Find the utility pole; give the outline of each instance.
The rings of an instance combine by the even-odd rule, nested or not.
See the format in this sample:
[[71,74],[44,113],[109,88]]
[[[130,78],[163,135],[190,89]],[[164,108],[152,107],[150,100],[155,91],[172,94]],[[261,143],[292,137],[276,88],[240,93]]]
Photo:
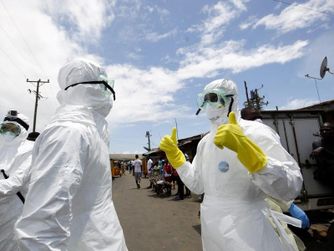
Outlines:
[[244,81],[244,84],[246,95],[247,102],[246,100],[247,103],[247,107],[250,107],[251,105],[249,98],[247,85],[246,81]]
[[261,111],[264,105],[268,105],[269,101],[265,102],[265,100],[264,102],[265,96],[260,97],[258,90],[263,88],[263,86],[262,84],[260,88],[253,89],[255,90],[250,90],[250,98],[248,95],[248,90],[247,85],[245,80],[244,83],[246,94],[247,101],[245,103],[244,101],[244,106],[254,108]]
[[151,147],[150,138],[152,136],[149,131],[146,131],[145,137],[149,138],[148,139],[148,148],[144,148],[148,151],[151,151]]
[[31,133],[35,133],[36,131],[36,122],[37,114],[38,100],[43,97],[39,94],[39,89],[42,83],[42,85],[49,82],[49,78],[47,81],[43,81],[40,79],[36,80],[38,81],[34,81],[27,79],[26,78],[26,82],[33,83],[37,83],[36,91],[31,91],[33,90],[28,89],[29,93],[35,93],[35,104],[34,113],[33,128],[33,132]]

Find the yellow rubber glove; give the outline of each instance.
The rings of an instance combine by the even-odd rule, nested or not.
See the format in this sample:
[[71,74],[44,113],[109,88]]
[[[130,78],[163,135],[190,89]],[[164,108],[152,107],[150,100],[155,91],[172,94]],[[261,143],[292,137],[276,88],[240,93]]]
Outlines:
[[217,130],[215,137],[214,142],[216,146],[222,149],[226,147],[233,151],[237,153],[238,160],[250,171],[248,172],[254,173],[260,170],[265,166],[267,162],[267,158],[263,151],[243,133],[241,129],[236,120],[235,113],[231,112],[229,115],[229,123],[221,125]]
[[179,149],[177,145],[176,128],[172,128],[172,133],[173,134],[164,136],[160,142],[159,148],[166,153],[167,158],[170,164],[176,169],[183,165],[186,161],[185,157],[181,150]]

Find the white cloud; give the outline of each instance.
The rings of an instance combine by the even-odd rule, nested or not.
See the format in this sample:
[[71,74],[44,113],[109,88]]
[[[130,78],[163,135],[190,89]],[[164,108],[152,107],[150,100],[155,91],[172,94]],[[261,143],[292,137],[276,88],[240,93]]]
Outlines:
[[87,56],[87,53],[75,42],[71,40],[67,32],[56,24],[52,18],[42,10],[41,6],[43,1],[31,1],[27,2],[17,1],[10,1],[0,6],[0,27],[4,32],[0,32],[0,67],[2,74],[0,89],[0,114],[6,113],[8,109],[16,109],[25,114],[32,120],[35,100],[34,96],[28,93],[27,89],[36,89],[34,85],[26,82],[26,77],[30,80],[36,80],[40,79],[45,80],[49,79],[50,83],[45,85],[40,88],[41,94],[46,98],[40,100],[38,110],[37,123],[37,130],[43,128],[57,107],[56,94],[58,90],[57,75],[59,69],[65,62],[74,57],[79,56]]
[[124,0],[117,2],[117,10],[116,17],[121,18],[126,18],[129,20],[133,20],[140,16],[142,5],[141,1],[139,0]]
[[[139,68],[132,65],[111,65],[107,66],[110,77],[116,80],[116,88],[117,99],[108,121],[114,126],[120,123],[134,123],[140,121],[160,122],[171,118],[190,116],[188,107],[175,104],[174,95],[185,86],[185,81],[194,78],[213,77],[222,70],[230,70],[234,72],[238,72],[272,63],[284,63],[302,56],[308,41],[297,41],[293,44],[281,46],[263,45],[256,48],[246,48],[244,41],[227,41],[223,43],[209,44],[215,41],[219,30],[224,28],[246,8],[241,1],[236,0],[231,4],[220,2],[212,7],[207,6],[205,10],[209,17],[202,24],[199,30],[205,39],[190,47],[179,50],[179,55],[182,59],[178,69],[173,71],[162,67]],[[71,3],[67,3],[57,11],[57,3],[48,2],[48,11],[45,11],[44,2],[37,0],[28,3],[17,1],[9,1],[8,8],[13,15],[14,20],[21,29],[23,37],[27,40],[35,59],[30,54],[20,34],[5,14],[4,10],[0,10],[0,25],[10,34],[8,39],[6,32],[0,32],[0,72],[3,76],[0,88],[0,110],[1,114],[12,108],[16,108],[32,118],[34,101],[34,97],[27,94],[27,89],[32,87],[24,81],[26,77],[33,80],[40,78],[45,79],[50,79],[51,83],[45,85],[41,88],[42,94],[48,98],[40,101],[38,118],[39,128],[43,127],[54,112],[57,102],[55,97],[58,90],[58,86],[56,76],[59,68],[69,59],[79,55],[92,57],[99,61],[103,60],[94,55],[87,55],[84,49],[90,41],[83,40],[79,43],[76,36],[71,35],[73,28],[81,38],[88,35],[89,31],[95,32],[97,39],[108,23],[101,20],[83,20],[86,15],[78,15],[83,5],[71,10]],[[99,1],[100,7],[95,8],[92,14],[106,17],[110,8],[102,4],[107,2]],[[151,33],[151,39],[163,39],[173,33],[167,33],[163,34]],[[141,51],[134,51],[133,58]],[[138,1],[138,10],[142,9]]]
[[90,43],[98,41],[104,28],[113,20],[115,16],[113,10],[116,0],[98,0],[92,1],[88,0],[72,1],[68,1],[64,0],[56,1],[49,0],[44,2],[43,3],[42,8],[59,24],[63,24],[63,29],[68,29],[68,23],[72,26],[76,27],[71,35],[74,38],[79,41],[85,40],[85,43]]
[[252,26],[255,24],[253,23],[256,23],[258,19],[254,16],[249,16],[251,17],[248,17],[246,21],[242,22],[239,26],[241,30],[243,30],[247,29]]
[[303,50],[309,42],[305,41],[297,41],[291,45],[279,46],[265,45],[252,49],[246,49],[243,42],[231,41],[227,41],[223,46],[219,47],[202,48],[198,50],[190,51],[185,52],[185,59],[181,62],[181,66],[177,73],[180,79],[186,79],[192,77],[204,77],[219,70],[230,70],[235,73],[236,73],[264,65],[274,63],[280,63],[282,64],[301,57],[303,54]]
[[167,17],[169,16],[170,12],[166,9],[159,7],[161,6],[155,5],[148,5],[144,6],[145,7],[143,8],[147,10],[152,14],[156,13],[159,16],[160,20],[161,21],[162,21]]
[[223,35],[226,26],[234,19],[239,16],[241,12],[246,11],[246,7],[243,3],[247,1],[234,0],[232,3],[225,1],[220,1],[212,6],[206,5],[203,9],[203,13],[207,14],[208,18],[201,23],[200,25],[196,25],[188,29],[189,32],[201,32],[201,40],[200,44],[203,46],[208,46],[218,41]]
[[134,60],[136,61],[141,59],[142,57],[138,51],[136,52],[131,52],[127,53],[127,58],[129,59]]
[[310,99],[290,99],[287,104],[284,105],[279,107],[279,110],[290,110],[302,108],[308,106],[319,103],[319,101]]
[[126,19],[129,23],[137,24],[138,22],[142,22],[145,20],[149,19],[152,15],[154,16],[158,16],[160,20],[160,21],[164,21],[166,17],[168,17],[170,13],[167,9],[165,9],[158,5],[150,4],[141,0],[124,0],[120,1],[117,1],[116,5],[117,11],[115,14],[117,18],[122,18]]
[[311,0],[304,3],[299,4],[297,3],[293,3],[287,7],[278,15],[270,14],[258,20],[253,26],[253,28],[260,26],[265,26],[265,28],[277,30],[283,33],[298,29],[309,27],[313,24],[328,21],[331,14],[334,13],[334,1],[330,0]]
[[[177,72],[178,78],[183,79],[202,77],[213,77],[223,70],[229,70],[236,73],[268,64],[277,63],[285,63],[303,56],[305,47],[308,45],[308,41],[295,41],[294,43],[286,45],[279,45],[265,44],[252,48],[246,48],[246,40],[238,41],[229,41],[219,42],[218,38],[222,36],[222,33],[229,23],[247,9],[245,5],[245,1],[235,1],[231,4],[226,2],[219,2],[212,6],[205,6],[203,11],[209,15],[202,24],[191,27],[190,31],[196,31],[201,33],[202,39],[198,43],[188,47],[178,49],[177,54],[181,57],[180,66]],[[247,22],[252,22],[255,17],[251,16],[244,25],[245,27],[249,26]]]
[[[300,77],[304,78],[304,75],[307,74],[320,78],[320,65],[324,57],[327,56],[328,60],[328,66],[332,71],[334,68],[334,51],[330,49],[325,45],[330,45],[334,44],[334,34],[332,31],[328,31],[321,34],[311,42],[306,55],[303,59],[300,65],[299,74]],[[327,80],[331,80],[331,78],[326,75],[321,83]]]
[[248,0],[231,0],[232,3],[239,9],[243,11],[246,11],[247,9],[246,5],[244,4],[250,1]]
[[108,68],[109,76],[116,79],[115,87],[117,98],[110,116],[111,123],[117,122],[118,123],[129,123],[143,121],[159,122],[167,120],[173,117],[187,116],[186,113],[188,109],[187,107],[175,105],[173,95],[185,85],[176,77],[174,73],[164,68],[152,67],[146,70],[142,70],[131,65],[110,65]]
[[177,32],[177,30],[175,29],[172,30],[165,33],[159,34],[155,32],[150,32],[146,33],[145,38],[147,41],[154,42],[152,43],[158,42],[163,39],[173,36],[175,36]]
[[[164,39],[175,35],[178,29],[171,28],[168,22],[168,18],[170,14],[168,10],[153,4],[148,4],[141,0],[123,0],[117,2],[116,7],[117,11],[115,13],[116,17],[115,22],[117,26],[121,27],[121,29],[116,28],[118,41],[130,48],[137,46],[141,42],[148,42],[156,43]],[[158,31],[156,31],[156,27],[158,27]],[[161,32],[166,31],[168,32]]]
[[[94,55],[88,55],[77,41],[71,34],[73,27],[77,27],[79,34],[84,36],[91,29],[94,22],[87,21],[89,27],[83,28],[84,22],[79,15],[79,9],[72,9],[68,6],[59,7],[59,13],[56,4],[49,3],[48,10],[45,10],[44,2],[35,0],[34,4],[29,3],[25,5],[18,1],[12,1],[6,6],[23,34],[14,29],[14,25],[5,14],[4,10],[0,9],[0,19],[1,27],[9,33],[0,32],[0,55],[0,71],[3,77],[0,87],[1,96],[0,101],[0,113],[4,114],[9,109],[14,108],[27,115],[33,120],[34,96],[28,94],[27,89],[35,90],[34,86],[25,82],[27,77],[31,80],[36,80],[40,78],[43,80],[50,79],[50,83],[40,87],[41,94],[48,98],[39,100],[38,115],[37,120],[38,124],[37,129],[41,131],[55,111],[58,104],[56,96],[58,90],[57,75],[59,69],[66,61],[77,56],[89,57],[101,63],[102,59]],[[110,120],[113,125],[119,122],[132,123],[140,121],[160,121],[167,120],[171,117],[185,116],[188,108],[175,105],[173,95],[185,85],[175,77],[175,73],[164,68],[154,67],[147,69],[142,69],[129,65],[110,65],[108,69],[110,76],[116,79],[117,100],[114,106]],[[61,18],[70,18],[70,14],[74,20],[69,20],[70,24],[66,29],[58,23]],[[96,26],[97,38],[104,26],[97,20]],[[99,10],[95,10],[94,15],[106,8],[101,6]],[[23,38],[28,41],[29,50],[25,44]],[[28,53],[30,49],[34,57]],[[135,50],[137,55],[141,51]]]

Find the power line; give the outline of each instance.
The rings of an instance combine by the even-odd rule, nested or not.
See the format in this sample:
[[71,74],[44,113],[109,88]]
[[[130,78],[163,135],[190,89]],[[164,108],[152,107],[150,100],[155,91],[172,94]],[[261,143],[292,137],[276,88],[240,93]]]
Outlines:
[[[323,11],[317,10],[309,7],[303,6],[301,4],[297,5],[302,8],[314,11],[320,13],[327,15],[329,14]],[[293,3],[281,0],[271,0],[273,1],[285,4],[285,5],[289,5],[289,6],[293,4]]]
[[321,100],[318,88],[317,80],[322,80],[322,79],[315,77],[311,76],[308,74],[306,74],[305,77],[311,79],[313,79],[315,84],[315,88],[316,90],[319,102],[321,102]]
[[[8,32],[0,25],[0,30],[4,33],[7,38],[9,42],[15,50],[23,60],[24,62],[26,58],[26,57],[22,55],[19,49],[15,44]],[[4,54],[8,57],[12,64],[22,73],[23,73],[25,79],[26,78],[27,78],[23,70],[19,67],[18,68],[18,64],[13,61],[11,56],[4,50],[1,48],[0,48],[3,53]],[[37,76],[36,70],[35,73]],[[28,56],[27,54],[26,56]]]
[[8,73],[4,71],[0,68],[1,79],[3,82],[3,77],[7,77],[5,76],[9,77],[9,74]]
[[31,48],[28,43],[23,36],[21,31],[18,26],[14,21],[6,7],[3,3],[4,2],[0,1],[1,4],[6,13],[10,20],[14,25],[16,29],[21,37],[21,38],[28,50],[36,64],[42,71],[42,72],[46,72],[45,71],[41,65],[39,63],[37,59],[33,53]]
[[[1,32],[2,30],[3,32],[4,33],[11,44],[12,46],[22,59],[26,58],[21,54],[19,49],[15,46],[13,41],[11,39],[9,35],[5,29],[0,25]],[[8,55],[7,53],[4,54]],[[37,75],[37,74],[35,71],[36,75]],[[11,61],[13,62],[12,59]]]
[[18,66],[15,62],[13,62],[12,58],[3,50],[2,49],[0,46],[0,51],[8,57],[8,58],[15,68],[16,68],[23,74],[24,78],[27,78],[23,70],[19,67]]

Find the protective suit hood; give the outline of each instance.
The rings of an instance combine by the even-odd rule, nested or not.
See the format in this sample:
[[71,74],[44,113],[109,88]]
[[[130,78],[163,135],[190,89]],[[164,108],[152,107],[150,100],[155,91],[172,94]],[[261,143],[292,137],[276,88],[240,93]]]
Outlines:
[[84,107],[99,113],[105,117],[108,115],[112,107],[113,102],[110,91],[105,89],[104,84],[79,84],[75,86],[71,86],[74,84],[101,81],[106,81],[108,78],[104,69],[96,64],[83,59],[75,59],[61,68],[58,77],[58,82],[61,89],[57,94],[57,98],[61,105],[72,105]]
[[233,81],[225,79],[219,79],[211,82],[205,86],[203,91],[200,95],[204,96],[209,93],[219,93],[220,97],[224,99],[225,105],[221,108],[210,106],[209,104],[204,107],[204,109],[208,118],[211,122],[214,128],[228,121],[228,116],[229,112],[234,111],[237,115],[238,105],[238,101],[237,86]]
[[0,135],[0,147],[1,149],[1,145],[8,147],[11,146],[16,146],[22,143],[27,138],[28,134],[27,130],[29,127],[29,119],[24,115],[20,113],[18,113],[16,117],[22,122],[18,122],[14,120],[16,119],[8,116],[8,115],[4,118],[4,122],[2,123],[11,123],[15,124],[20,127],[20,134],[14,138],[12,140],[8,141],[3,138],[1,134]]
[[93,112],[92,110],[89,110],[82,106],[74,105],[67,105],[65,106],[61,106],[57,109],[56,113],[52,118],[50,124],[46,128],[59,125],[63,123],[69,122],[81,124],[84,124],[88,126],[96,126],[97,129],[101,137],[106,144],[109,145],[109,135],[108,124],[104,116],[97,112]]

